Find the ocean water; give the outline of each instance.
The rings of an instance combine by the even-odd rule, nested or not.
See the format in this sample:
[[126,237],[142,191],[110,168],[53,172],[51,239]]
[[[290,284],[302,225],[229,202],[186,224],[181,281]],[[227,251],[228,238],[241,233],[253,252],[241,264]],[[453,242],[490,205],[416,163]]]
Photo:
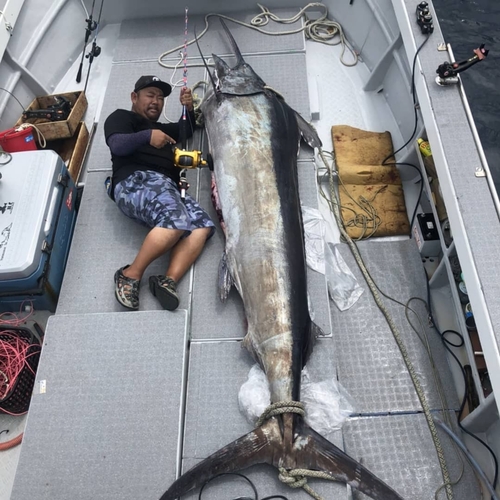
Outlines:
[[461,61],[473,56],[473,50],[483,43],[490,52],[485,60],[475,65],[461,74],[467,96],[497,190],[500,194],[500,0],[433,0],[438,19],[446,41],[451,44],[456,60]]

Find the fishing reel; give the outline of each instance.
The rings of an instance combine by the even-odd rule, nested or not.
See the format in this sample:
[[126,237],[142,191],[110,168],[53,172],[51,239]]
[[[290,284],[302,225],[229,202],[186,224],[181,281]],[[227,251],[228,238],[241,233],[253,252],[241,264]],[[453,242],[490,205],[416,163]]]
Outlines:
[[194,168],[207,166],[209,164],[202,157],[201,151],[190,151],[178,148],[174,148],[174,162],[175,166],[185,169],[190,169]]
[[474,56],[464,61],[451,63],[446,61],[437,68],[436,72],[438,75],[436,78],[436,83],[441,86],[453,85],[459,83],[458,73],[465,71],[475,64],[483,60],[487,57],[489,50],[485,48],[485,44],[481,44],[479,48],[473,50]]
[[417,6],[416,12],[417,18],[417,22],[423,34],[431,34],[434,30],[433,19],[429,9],[428,3],[422,0]]

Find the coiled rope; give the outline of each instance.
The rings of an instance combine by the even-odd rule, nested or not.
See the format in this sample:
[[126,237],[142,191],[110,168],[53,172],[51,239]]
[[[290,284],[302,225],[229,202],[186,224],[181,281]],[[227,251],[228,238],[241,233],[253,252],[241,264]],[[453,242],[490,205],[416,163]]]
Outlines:
[[[220,14],[214,13],[210,13],[205,16],[205,28],[196,38],[201,39],[208,30],[208,21],[210,17],[218,17],[257,31],[263,34],[271,36],[280,36],[293,34],[304,32],[306,38],[315,42],[322,43],[328,45],[342,45],[342,50],[340,60],[342,64],[349,67],[357,64],[358,60],[358,55],[348,41],[340,24],[335,21],[328,19],[328,8],[322,3],[315,2],[308,4],[304,7],[293,17],[284,19],[280,18],[271,12],[264,6],[257,4],[261,11],[261,13],[257,15],[248,23]],[[264,31],[261,27],[267,25],[270,20],[283,24],[291,24],[299,20],[304,14],[305,20],[303,26],[297,29],[279,32]],[[176,66],[169,65],[162,60],[168,56],[184,48],[183,44],[161,54],[158,59],[158,63],[162,66],[169,69],[176,69]],[[305,12],[311,8],[320,9],[323,13],[318,19],[314,20],[309,19],[305,16]],[[352,61],[348,62],[343,58],[347,50],[352,56]],[[204,67],[204,63],[191,63],[188,67]],[[186,44],[190,45],[196,41],[193,39]],[[338,40],[333,40],[338,36]]]

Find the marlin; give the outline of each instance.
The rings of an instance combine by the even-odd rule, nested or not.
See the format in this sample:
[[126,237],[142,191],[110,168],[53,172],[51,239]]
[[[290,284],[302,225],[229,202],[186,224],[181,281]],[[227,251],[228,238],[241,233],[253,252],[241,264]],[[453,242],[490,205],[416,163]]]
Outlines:
[[[233,283],[242,299],[249,328],[242,343],[263,369],[268,379],[272,403],[300,401],[301,372],[312,349],[314,339],[322,332],[311,320],[308,308],[304,236],[298,188],[297,159],[301,137],[313,148],[320,147],[321,142],[314,129],[259,77],[243,58],[234,39],[221,19],[237,61],[232,69],[219,56],[213,55],[215,67],[212,84],[201,105],[213,163],[213,170],[226,240],[225,251],[219,270],[219,289],[222,300],[226,298]],[[280,469],[306,469],[326,472],[332,479],[346,483],[376,500],[403,500],[398,494],[364,467],[307,425],[300,414],[284,413],[270,418],[257,428],[216,452],[178,478],[162,496],[160,500],[173,500],[217,475],[244,469],[253,465],[265,463]]]

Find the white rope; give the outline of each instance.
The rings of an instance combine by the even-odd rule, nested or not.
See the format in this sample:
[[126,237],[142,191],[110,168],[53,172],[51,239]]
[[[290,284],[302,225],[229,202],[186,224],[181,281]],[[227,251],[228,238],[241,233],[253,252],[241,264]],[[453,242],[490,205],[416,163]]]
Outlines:
[[84,2],[84,0],[81,0],[81,4],[84,10],[86,17],[87,20],[89,17],[89,13]]
[[[169,95],[172,95],[174,89],[183,85],[183,81],[182,79],[178,80],[175,82],[173,80],[176,72],[179,66],[182,62],[183,60],[183,56],[181,51],[179,54],[180,58],[179,60],[174,67],[174,70],[170,78],[169,82],[172,88],[172,93]],[[163,114],[164,117],[167,122],[171,123],[175,121],[175,122],[178,120],[172,120],[168,117],[166,113],[167,105],[168,100],[170,96],[166,96],[164,103]]]
[[22,123],[21,125],[15,128],[16,132],[24,130],[30,127],[34,128],[37,133],[39,143],[43,150],[46,146],[46,140],[43,134],[37,126],[33,124],[27,123]]
[[[201,39],[208,30],[208,19],[211,17],[218,17],[255,30],[263,34],[274,36],[280,36],[299,33],[304,31],[306,38],[316,42],[331,45],[342,44],[342,52],[340,58],[341,62],[346,66],[353,66],[357,64],[358,60],[358,56],[347,40],[340,24],[327,18],[328,12],[327,7],[321,3],[309,3],[294,16],[292,18],[282,19],[272,13],[264,6],[257,4],[260,8],[262,12],[254,17],[249,24],[233,18],[220,14],[214,13],[210,13],[205,16],[205,28],[196,38]],[[306,19],[303,26],[294,30],[278,32],[270,32],[262,29],[259,27],[267,25],[270,19],[278,23],[287,24],[293,23],[300,19],[305,13],[305,11],[312,8],[319,8],[324,12],[318,19],[314,20]],[[162,66],[169,69],[176,69],[176,67],[163,62],[163,59],[169,55],[183,48],[185,45],[181,45],[162,53],[158,59],[158,63]],[[349,63],[344,60],[344,55],[347,49],[352,55],[353,61]],[[188,67],[204,67],[204,63],[192,63]],[[195,38],[187,43],[187,45],[195,44]],[[339,39],[336,41],[332,41],[337,35]]]

